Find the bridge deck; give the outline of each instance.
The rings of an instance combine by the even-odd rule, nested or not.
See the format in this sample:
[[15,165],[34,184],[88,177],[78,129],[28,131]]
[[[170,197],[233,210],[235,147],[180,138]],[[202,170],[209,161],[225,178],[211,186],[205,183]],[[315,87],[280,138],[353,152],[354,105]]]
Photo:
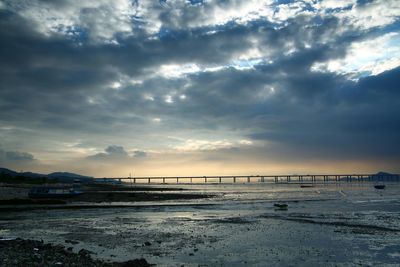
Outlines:
[[400,175],[396,174],[385,175],[367,174],[336,174],[332,175],[252,175],[222,176],[180,176],[136,177],[128,177],[114,178],[118,180],[133,183],[211,183],[250,183],[259,182],[266,183],[264,182],[277,183],[301,183],[308,182],[312,183],[327,182],[344,182],[357,181],[361,182],[370,181],[400,181]]

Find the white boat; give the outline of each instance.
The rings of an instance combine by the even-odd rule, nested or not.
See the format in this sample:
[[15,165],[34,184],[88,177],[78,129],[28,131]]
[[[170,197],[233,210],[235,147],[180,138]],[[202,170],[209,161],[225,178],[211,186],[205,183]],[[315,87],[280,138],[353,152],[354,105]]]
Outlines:
[[44,187],[34,187],[30,189],[29,196],[31,198],[64,198],[71,197],[79,195],[80,195],[84,192],[74,189],[76,188],[70,187],[51,187],[45,186],[47,187],[42,186]]

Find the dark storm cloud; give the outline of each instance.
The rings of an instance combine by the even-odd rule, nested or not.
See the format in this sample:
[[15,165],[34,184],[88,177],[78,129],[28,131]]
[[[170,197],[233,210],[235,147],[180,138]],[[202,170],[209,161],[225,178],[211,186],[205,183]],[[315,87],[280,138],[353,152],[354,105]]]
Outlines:
[[[2,59],[0,64],[2,84],[1,89],[1,102],[2,120],[16,122],[24,119],[29,115],[35,114],[35,120],[31,122],[43,127],[63,127],[77,130],[87,128],[96,127],[96,124],[111,123],[119,113],[114,104],[104,100],[104,95],[111,95],[118,99],[115,92],[109,92],[109,84],[118,79],[119,75],[127,74],[139,77],[151,67],[158,66],[162,63],[196,60],[211,62],[220,62],[231,55],[233,51],[242,49],[246,42],[242,36],[243,29],[217,35],[211,37],[207,36],[191,37],[190,33],[185,33],[178,39],[148,41],[132,38],[126,39],[124,45],[120,46],[106,45],[87,46],[81,47],[70,41],[57,36],[51,38],[42,36],[29,27],[29,22],[15,14],[2,11],[0,17],[0,27]],[[101,99],[102,108],[99,110],[88,105],[87,98],[92,95]],[[244,41],[234,45],[238,38]],[[134,122],[139,122],[141,118],[136,118]],[[150,91],[158,89],[149,88]],[[86,118],[83,123],[82,116]]]
[[[345,52],[345,44],[332,42],[322,45],[317,45],[312,49],[303,49],[293,55],[283,56],[284,50],[277,48],[271,52],[275,62],[271,64],[261,64],[250,70],[239,70],[233,67],[228,67],[216,72],[203,72],[176,79],[157,78],[147,80],[142,86],[136,86],[134,91],[127,89],[122,92],[123,97],[119,106],[127,108],[133,108],[127,104],[137,101],[141,93],[149,92],[155,94],[154,101],[150,102],[144,100],[140,107],[146,106],[147,111],[155,115],[159,114],[161,106],[164,114],[188,117],[183,121],[178,121],[174,123],[191,123],[202,124],[202,127],[213,127],[213,118],[234,115],[236,119],[255,114],[253,108],[264,108],[259,105],[260,95],[266,86],[271,86],[287,92],[287,97],[292,98],[299,94],[307,97],[335,87],[344,77],[339,78],[331,75],[310,72],[311,65],[318,60],[324,60],[334,57],[342,56]],[[296,36],[291,35],[295,30],[282,29],[278,31],[268,27],[268,31],[275,32],[273,37],[266,35],[258,38],[269,40],[275,45],[276,39],[282,39],[282,43],[297,39],[302,35]],[[184,94],[188,96],[187,100],[179,102],[175,105],[166,104],[163,100],[163,94],[167,94],[172,91]],[[242,35],[250,36],[261,29],[265,30],[265,25],[260,24],[256,26],[251,25],[247,28],[239,26]],[[288,98],[282,99],[283,95],[279,93],[278,98],[272,101],[288,101]],[[194,116],[205,120],[190,121]],[[323,87],[317,85],[322,82],[328,85]],[[270,111],[274,112],[269,106],[265,105]],[[330,31],[331,25],[325,30]],[[324,31],[318,28],[319,33]],[[300,29],[299,23],[296,31]],[[277,104],[275,108],[280,108]]]
[[103,160],[110,159],[124,159],[129,157],[128,153],[125,150],[122,146],[112,145],[111,145],[106,148],[104,153],[99,153],[88,157],[88,159],[93,159],[97,160],[98,159],[100,160],[105,159]]
[[[397,115],[400,111],[399,91],[393,89],[400,81],[400,67],[373,77],[365,78],[356,83],[333,87],[326,91],[320,96],[311,95],[292,104],[283,102],[282,112],[279,116],[280,120],[269,123],[267,119],[264,123],[265,132],[251,134],[252,138],[279,142],[288,147],[290,152],[310,149],[312,151],[335,157],[368,158],[391,157],[398,158],[400,145],[397,137],[400,133],[400,120]],[[322,89],[330,84],[328,79],[322,79],[317,83],[318,79],[314,79],[314,86]],[[309,97],[314,97],[313,102],[308,101]]]
[[[309,157],[344,158],[399,157],[400,146],[395,137],[400,135],[399,122],[399,68],[373,76],[362,78],[357,82],[349,80],[347,74],[311,71],[314,63],[344,58],[349,52],[349,46],[356,41],[362,41],[378,35],[381,28],[362,29],[348,25],[333,15],[308,13],[289,18],[283,23],[262,18],[245,23],[233,20],[217,25],[210,25],[201,20],[216,8],[208,3],[188,5],[179,8],[157,3],[152,7],[161,26],[158,32],[150,34],[138,26],[132,34],[110,34],[116,43],[98,41],[93,35],[101,36],[101,29],[90,27],[97,21],[90,10],[86,11],[84,26],[76,27],[73,37],[57,32],[46,35],[38,30],[43,26],[11,10],[0,9],[0,123],[4,125],[22,126],[46,134],[59,131],[61,139],[69,133],[80,133],[80,138],[107,139],[110,135],[123,136],[125,140],[146,140],[155,132],[164,135],[179,133],[192,133],[198,130],[224,130],[275,144],[275,152],[300,155],[306,149]],[[89,159],[132,158],[123,146],[109,146],[104,152],[88,157]],[[193,73],[171,76],[160,66],[194,64],[204,69]],[[255,49],[261,54],[262,61],[249,68],[243,68],[240,58]],[[239,2],[223,1],[218,3],[220,9],[239,5]],[[56,5],[60,9],[69,8],[65,1],[50,2],[46,5]],[[146,157],[146,151],[135,150],[132,157]],[[146,146],[153,141],[145,141],[139,144]],[[98,141],[104,146],[109,141]],[[113,89],[114,82],[120,83]],[[159,144],[165,148],[169,144]]]
[[144,151],[137,150],[133,152],[133,157],[142,158],[143,158],[147,157],[147,153]]
[[95,155],[88,156],[87,159],[92,160],[126,160],[136,158],[145,158],[148,154],[144,151],[137,150],[133,151],[132,155],[128,155],[130,154],[124,149],[124,147],[116,145],[110,145],[104,150],[105,152],[95,154]]
[[0,149],[0,162],[31,162],[35,161],[35,159],[33,155],[29,153],[25,152],[13,151],[7,151]]

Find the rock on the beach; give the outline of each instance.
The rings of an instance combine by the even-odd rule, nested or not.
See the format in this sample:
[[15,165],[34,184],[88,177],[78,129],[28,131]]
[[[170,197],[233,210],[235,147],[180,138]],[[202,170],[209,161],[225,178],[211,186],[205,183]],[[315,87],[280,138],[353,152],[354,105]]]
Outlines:
[[79,241],[73,240],[66,240],[63,242],[68,243],[69,243],[73,245],[79,244]]
[[121,263],[120,267],[147,267],[151,266],[145,259],[141,258],[141,259],[130,260],[126,262]]
[[16,240],[0,240],[0,266],[3,267],[28,266],[41,266],[45,267],[54,266],[74,266],[97,267],[117,267],[121,266],[130,267],[143,267],[152,266],[144,259],[137,259],[124,262],[107,262],[91,258],[92,252],[83,248],[77,253],[72,252],[61,245],[56,245],[46,244],[40,241],[32,240],[14,239]]
[[78,253],[80,255],[86,257],[90,257],[90,254],[94,254],[94,253],[90,251],[85,249],[81,249]]

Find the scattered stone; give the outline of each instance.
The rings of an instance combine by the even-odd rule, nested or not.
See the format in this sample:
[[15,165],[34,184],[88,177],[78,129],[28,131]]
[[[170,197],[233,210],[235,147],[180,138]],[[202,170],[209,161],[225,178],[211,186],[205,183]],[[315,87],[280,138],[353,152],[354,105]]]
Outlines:
[[151,246],[151,243],[147,241],[143,244],[146,246]]
[[288,208],[288,204],[284,203],[275,203],[274,206],[275,210],[287,210]]
[[71,240],[65,240],[65,243],[68,243],[74,245],[79,244],[79,241]]
[[59,244],[57,246],[56,244],[53,248],[57,251],[64,251],[65,247],[63,245]]
[[121,267],[147,267],[151,266],[145,259],[141,258],[142,259],[136,259],[127,261],[120,264]]
[[86,257],[90,257],[90,254],[94,254],[94,253],[90,251],[85,249],[81,249],[78,253],[80,255]]

